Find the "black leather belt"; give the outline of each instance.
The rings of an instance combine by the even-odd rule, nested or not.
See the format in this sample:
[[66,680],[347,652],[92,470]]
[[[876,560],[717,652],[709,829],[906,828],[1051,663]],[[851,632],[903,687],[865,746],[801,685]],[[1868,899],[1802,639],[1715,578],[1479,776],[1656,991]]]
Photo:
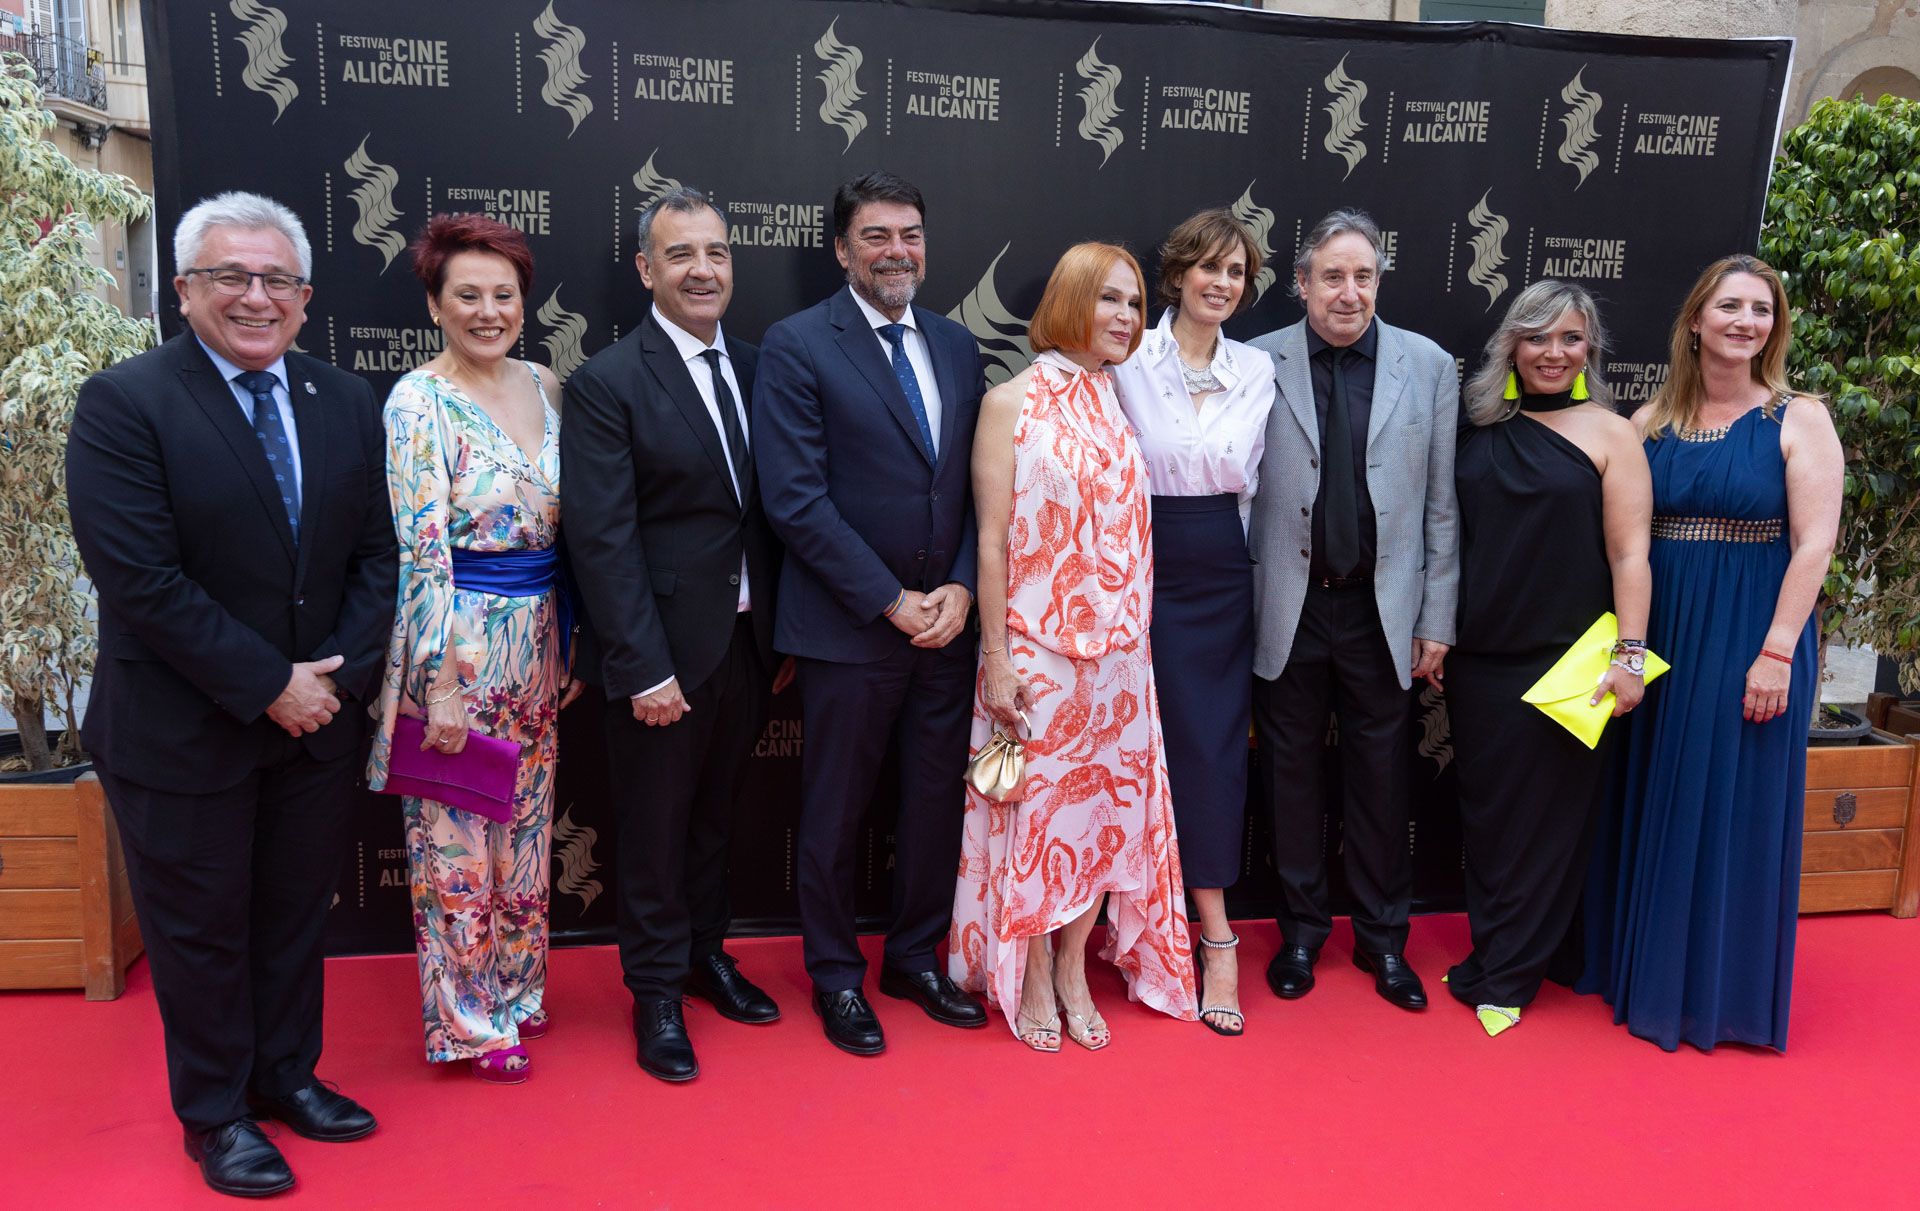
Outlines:
[[1341,577],[1325,576],[1315,579],[1311,584],[1324,589],[1342,590],[1369,586],[1372,582],[1370,576],[1359,575]]

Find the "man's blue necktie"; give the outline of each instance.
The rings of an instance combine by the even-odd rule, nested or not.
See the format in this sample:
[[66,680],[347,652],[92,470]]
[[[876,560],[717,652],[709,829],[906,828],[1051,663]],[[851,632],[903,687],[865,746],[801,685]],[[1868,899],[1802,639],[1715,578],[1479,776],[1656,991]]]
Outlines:
[[905,324],[893,323],[881,326],[879,330],[890,346],[892,368],[902,388],[918,426],[930,462],[937,454],[923,395],[913,368],[904,348]]
[[234,381],[250,393],[253,400],[252,427],[259,440],[284,505],[295,542],[299,541],[300,497],[292,454],[273,392],[278,382],[276,376],[267,371],[247,371],[235,376]]

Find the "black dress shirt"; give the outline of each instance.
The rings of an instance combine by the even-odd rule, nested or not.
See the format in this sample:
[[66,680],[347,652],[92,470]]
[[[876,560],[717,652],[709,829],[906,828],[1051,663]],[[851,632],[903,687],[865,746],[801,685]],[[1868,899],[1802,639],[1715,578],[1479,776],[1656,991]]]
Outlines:
[[1333,382],[1333,357],[1346,357],[1342,370],[1352,437],[1352,465],[1346,469],[1323,465],[1312,517],[1312,549],[1308,576],[1315,581],[1332,574],[1324,562],[1326,477],[1344,472],[1354,476],[1359,527],[1359,561],[1347,574],[1358,576],[1371,576],[1375,563],[1377,536],[1375,513],[1367,485],[1367,442],[1375,377],[1378,323],[1373,320],[1353,344],[1343,348],[1330,345],[1308,323],[1306,333],[1321,451],[1325,452],[1329,405]]

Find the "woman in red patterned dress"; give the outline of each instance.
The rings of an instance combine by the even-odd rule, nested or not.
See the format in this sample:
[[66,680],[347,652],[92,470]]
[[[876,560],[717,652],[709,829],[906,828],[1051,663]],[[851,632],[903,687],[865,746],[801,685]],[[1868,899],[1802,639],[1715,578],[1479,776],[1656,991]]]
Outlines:
[[1063,1013],[1067,1037],[1093,1050],[1107,1045],[1111,1033],[1092,1001],[1085,974],[1086,943],[1104,900],[1110,924],[1102,957],[1121,967],[1133,999],[1183,1020],[1197,1019],[1191,952],[1149,648],[1152,559],[1147,467],[1115,395],[1111,369],[1137,348],[1144,328],[1143,278],[1135,258],[1117,246],[1088,242],[1069,249],[1054,269],[1029,329],[1035,364],[984,396],[973,448],[973,478],[978,518],[981,652],[971,745],[977,751],[998,724],[1029,737],[1026,781],[1015,801],[995,803],[969,788],[949,958],[951,976],[997,1005],[1020,1040],[1040,1051],[1058,1051]]

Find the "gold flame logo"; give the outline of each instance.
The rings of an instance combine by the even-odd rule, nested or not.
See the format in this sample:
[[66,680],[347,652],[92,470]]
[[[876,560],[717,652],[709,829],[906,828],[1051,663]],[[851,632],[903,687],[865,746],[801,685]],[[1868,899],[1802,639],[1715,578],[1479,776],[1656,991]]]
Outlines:
[[1450,732],[1450,720],[1444,695],[1429,684],[1422,688],[1419,697],[1421,734],[1417,747],[1420,754],[1435,762],[1435,777],[1452,761],[1453,753]]
[[817,112],[820,119],[827,124],[839,127],[846,135],[846,151],[867,126],[867,118],[854,104],[865,95],[858,83],[857,74],[863,62],[862,52],[856,47],[840,42],[835,33],[836,17],[827,30],[813,46],[813,54],[828,65],[816,78],[825,85],[824,98]]
[[392,225],[403,213],[393,203],[394,190],[399,180],[397,172],[390,166],[374,160],[366,151],[370,132],[343,164],[346,174],[360,183],[350,194],[359,215],[350,232],[357,243],[379,250],[384,256],[382,274],[405,246],[405,238],[392,229]]
[[1034,356],[1027,335],[1029,321],[1013,315],[999,298],[995,281],[997,266],[1010,247],[1009,242],[995,255],[974,289],[947,315],[971,331],[986,361],[985,378],[988,386],[997,386],[1023,371]]
[[658,152],[656,147],[649,155],[645,163],[632,177],[633,184],[643,198],[635,209],[644,209],[669,191],[680,188],[683,184],[676,179],[662,175],[656,170],[654,162]]
[[232,0],[228,8],[235,17],[249,24],[236,39],[245,49],[248,61],[242,73],[242,81],[248,89],[270,96],[276,105],[275,123],[300,93],[297,84],[281,74],[292,62],[280,42],[288,25],[282,10],[260,4],[255,0]]
[[1590,148],[1598,139],[1596,121],[1602,106],[1601,96],[1585,87],[1582,80],[1584,65],[1560,92],[1560,98],[1571,108],[1559,118],[1565,133],[1557,152],[1559,161],[1577,168],[1580,179],[1575,188],[1583,184],[1600,159]]
[[1089,83],[1076,94],[1083,105],[1083,116],[1077,128],[1080,137],[1101,147],[1103,151],[1101,167],[1124,142],[1126,136],[1112,123],[1121,111],[1115,98],[1123,77],[1120,69],[1104,62],[1097,56],[1098,36],[1075,65],[1075,73]]
[[1272,228],[1277,219],[1274,212],[1257,204],[1252,198],[1251,189],[1254,182],[1250,182],[1240,197],[1230,208],[1231,215],[1247,232],[1260,252],[1263,264],[1253,283],[1256,303],[1277,278],[1273,263],[1274,250],[1270,241]]
[[1343,181],[1368,153],[1367,145],[1356,136],[1367,127],[1360,109],[1368,94],[1367,84],[1349,76],[1344,69],[1347,56],[1343,55],[1342,59],[1323,80],[1323,85],[1335,94],[1333,100],[1324,108],[1330,119],[1328,131],[1323,141],[1324,149],[1345,159],[1348,167]]
[[1498,270],[1507,260],[1502,243],[1510,225],[1505,217],[1491,211],[1487,204],[1490,188],[1467,214],[1467,221],[1476,229],[1470,244],[1472,260],[1466,273],[1467,281],[1486,290],[1489,296],[1488,310],[1509,285],[1506,276]]
[[564,380],[585,360],[583,342],[587,329],[587,322],[583,316],[568,310],[559,302],[558,293],[563,283],[559,283],[536,313],[536,318],[552,332],[541,340],[557,378]]
[[586,42],[583,31],[560,20],[551,1],[532,25],[534,32],[549,43],[539,54],[547,70],[547,80],[539,92],[543,102],[566,112],[572,120],[571,138],[594,107],[591,99],[576,90],[590,77],[582,70],[580,59]]
[[554,821],[552,843],[561,870],[554,887],[560,892],[577,897],[581,902],[581,910],[585,911],[604,891],[602,883],[591,876],[600,868],[593,856],[593,850],[598,838],[597,830],[572,822],[571,805]]

